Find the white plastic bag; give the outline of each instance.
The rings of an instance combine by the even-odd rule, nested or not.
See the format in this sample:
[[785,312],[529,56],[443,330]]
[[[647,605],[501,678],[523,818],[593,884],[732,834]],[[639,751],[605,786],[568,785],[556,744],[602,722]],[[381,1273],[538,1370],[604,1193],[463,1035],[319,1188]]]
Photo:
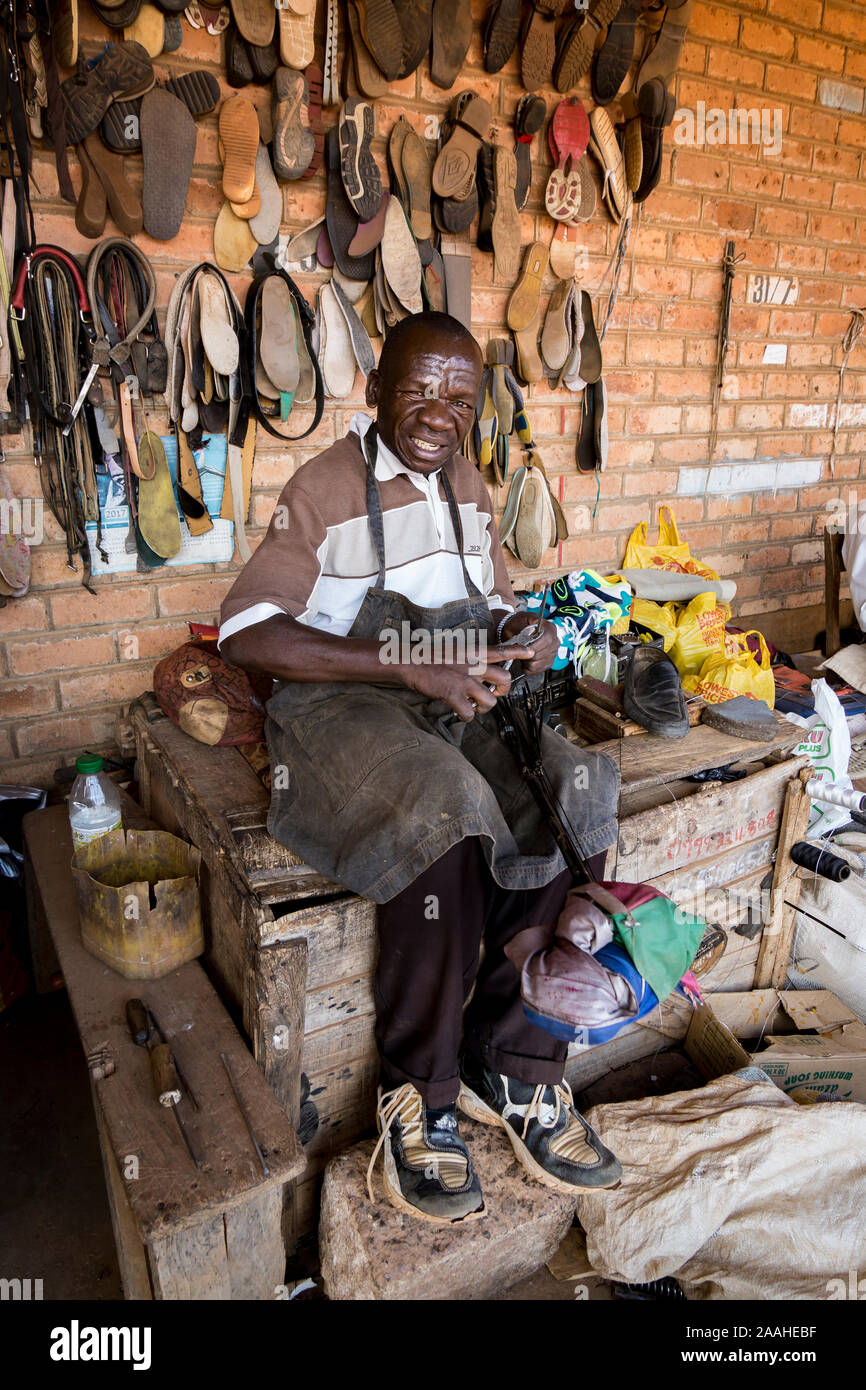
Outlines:
[[[790,713],[785,717],[805,730],[805,737],[792,751],[792,756],[807,756],[812,760],[815,778],[833,784],[841,789],[852,790],[853,784],[848,774],[851,746],[850,736],[843,708],[836,694],[823,678],[812,681],[811,687],[815,702],[815,713],[807,719]],[[808,830],[809,839],[815,839],[847,823],[851,815],[846,809],[822,804],[813,800]]]

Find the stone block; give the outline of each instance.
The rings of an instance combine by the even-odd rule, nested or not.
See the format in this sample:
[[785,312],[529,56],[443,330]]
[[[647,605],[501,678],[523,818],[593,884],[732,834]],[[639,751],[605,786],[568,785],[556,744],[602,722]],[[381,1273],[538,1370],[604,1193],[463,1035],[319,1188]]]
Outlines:
[[505,1133],[461,1117],[461,1128],[483,1187],[487,1215],[450,1227],[405,1215],[389,1205],[384,1193],[379,1158],[373,1185],[376,1203],[371,1206],[366,1187],[366,1172],[373,1141],[361,1142],[331,1160],[325,1172],[319,1232],[321,1266],[326,1294],[333,1300],[488,1300],[541,1267],[556,1251],[573,1221],[577,1198],[547,1188],[533,1180],[518,1163]]

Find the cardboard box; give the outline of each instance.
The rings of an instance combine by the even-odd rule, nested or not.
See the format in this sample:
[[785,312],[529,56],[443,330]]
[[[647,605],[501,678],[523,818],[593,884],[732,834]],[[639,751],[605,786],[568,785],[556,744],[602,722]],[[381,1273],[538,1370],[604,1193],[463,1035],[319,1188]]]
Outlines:
[[708,1080],[753,1064],[761,1067],[782,1090],[802,1098],[854,1100],[866,1104],[866,1026],[830,991],[781,991],[767,989],[738,993],[714,993],[712,1007],[707,1003],[694,1014],[685,1039],[685,1050]]

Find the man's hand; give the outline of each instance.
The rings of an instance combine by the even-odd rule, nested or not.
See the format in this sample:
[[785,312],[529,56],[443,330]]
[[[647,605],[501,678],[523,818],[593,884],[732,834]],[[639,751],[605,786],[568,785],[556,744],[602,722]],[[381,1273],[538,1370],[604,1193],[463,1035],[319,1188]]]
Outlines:
[[[558,631],[554,623],[549,620],[543,620],[541,633],[531,641],[531,657],[525,654],[518,648],[507,649],[503,658],[521,660],[526,673],[531,675],[548,670],[556,658],[560,643]],[[527,628],[533,629],[538,623],[538,615],[521,611],[512,615],[503,626],[502,637],[507,638],[513,637]],[[489,654],[490,659],[502,648],[493,648]]]
[[487,652],[483,669],[476,665],[458,664],[433,663],[425,665],[402,668],[405,684],[432,700],[441,700],[448,704],[463,722],[471,722],[477,712],[487,712],[495,706],[497,698],[508,693],[511,683],[509,672],[502,669],[502,664],[513,658],[513,652],[495,647]]

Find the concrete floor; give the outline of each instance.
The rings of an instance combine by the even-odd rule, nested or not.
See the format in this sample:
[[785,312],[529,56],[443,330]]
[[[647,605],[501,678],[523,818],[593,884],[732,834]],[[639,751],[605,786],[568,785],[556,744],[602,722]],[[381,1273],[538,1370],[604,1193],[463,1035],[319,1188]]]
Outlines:
[[62,991],[46,996],[26,995],[0,1014],[0,1111],[5,1119],[0,1131],[0,1227],[3,1231],[2,1277],[42,1278],[44,1300],[117,1300],[122,1295],[85,1062],[66,994]]

